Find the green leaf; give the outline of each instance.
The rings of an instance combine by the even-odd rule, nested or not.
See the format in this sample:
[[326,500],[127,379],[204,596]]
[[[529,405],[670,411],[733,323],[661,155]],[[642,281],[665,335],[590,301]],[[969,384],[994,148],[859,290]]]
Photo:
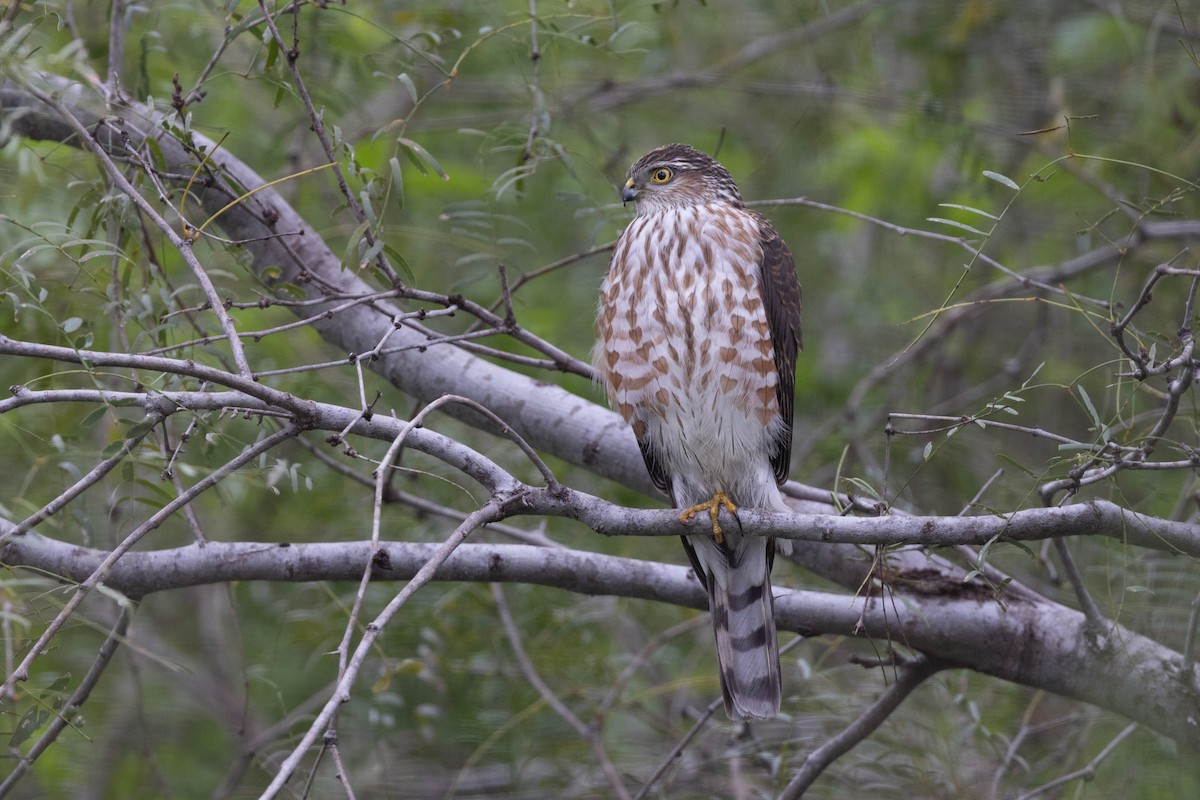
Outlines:
[[1000,218],[997,216],[976,208],[964,205],[951,203],[939,203],[939,207],[952,208],[976,214],[985,217],[994,221],[999,221]]
[[10,748],[18,747],[43,726],[50,717],[51,711],[36,705],[29,708],[22,716],[15,726],[9,741]]
[[1027,468],[1011,457],[1003,453],[997,453],[995,457],[1006,463],[1020,471],[1030,478],[1037,480],[1039,476],[1031,470]]
[[164,156],[160,145],[156,139],[152,137],[147,137],[144,142],[150,153],[152,163],[156,170],[163,172],[167,171],[166,160]]
[[124,434],[127,439],[145,436],[154,426],[158,424],[158,418],[148,416],[147,417],[129,427]]
[[1038,365],[1030,376],[1022,384],[1021,388],[1025,388],[1029,386],[1029,385],[1045,365],[1045,360]]
[[370,224],[368,221],[363,220],[350,234],[342,260],[343,265],[348,264],[357,263],[356,255],[359,248],[359,244],[366,232]]
[[108,407],[102,405],[90,411],[78,424],[79,428],[91,428],[109,411]]
[[398,77],[398,79],[408,92],[411,99],[414,105],[419,102],[419,95],[415,84],[410,76],[406,73],[401,73]]
[[410,266],[404,257],[390,245],[384,245],[384,252],[398,269],[401,277],[410,283],[415,281],[415,276]]
[[999,173],[989,170],[985,170],[981,173],[986,177],[1003,185],[1015,191],[1020,191],[1020,186],[1011,179]]
[[874,487],[857,477],[843,479],[848,483],[858,488],[860,492],[878,501],[883,502],[883,498]]
[[1092,420],[1094,427],[1104,441],[1108,441],[1110,437],[1110,432],[1108,426],[1103,423],[1090,397],[1082,385],[1078,385],[1077,388],[1084,404]]
[[401,166],[397,157],[391,156],[388,162],[391,173],[391,189],[396,199],[397,205],[400,209],[404,209],[405,199]]
[[433,156],[423,147],[414,141],[401,136],[397,141],[405,151],[408,156],[423,174],[427,174],[425,167],[426,165],[444,180],[450,180],[448,175]]
[[939,223],[961,229],[986,238],[989,234],[974,227],[967,224],[943,218],[933,217],[928,217],[927,221]]
[[269,29],[264,29],[263,36],[267,45],[267,56],[265,62],[265,71],[270,71],[278,59],[279,53],[279,47],[277,41],[272,35]]

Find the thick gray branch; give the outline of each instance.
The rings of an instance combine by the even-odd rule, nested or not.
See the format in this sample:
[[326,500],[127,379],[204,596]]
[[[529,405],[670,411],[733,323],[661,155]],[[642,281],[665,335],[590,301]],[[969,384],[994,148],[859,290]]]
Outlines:
[[[1190,688],[1200,677],[1200,670],[1194,667],[1190,682],[1179,680],[1180,655],[1123,627],[1115,626],[1099,648],[1090,643],[1083,614],[1056,604],[1015,599],[1002,607],[987,594],[962,587],[956,592],[896,591],[885,599],[776,588],[776,619],[781,628],[808,634],[852,635],[861,619],[865,636],[895,642],[970,669],[1107,708],[1173,738],[1191,749],[1200,749],[1200,703]],[[170,550],[129,553],[112,567],[106,585],[133,596],[202,583],[255,580],[292,581],[357,580],[370,555],[370,542],[287,544],[243,542],[198,544]],[[707,597],[689,568],[555,548],[484,544],[460,546],[435,573],[435,580],[517,582],[556,587],[583,594],[623,596],[704,609]],[[86,576],[106,554],[32,535],[11,539],[0,551],[0,560],[11,565],[35,563],[45,570],[75,579]],[[431,558],[438,544],[383,542],[372,577],[376,580],[409,580]]]
[[[1063,507],[1029,509],[1004,516],[950,517],[918,517],[914,516],[856,517],[806,513],[790,514],[740,509],[734,523],[760,534],[799,541],[856,545],[924,545],[931,546],[982,545],[992,541],[1036,541],[1075,536],[1106,536],[1135,546],[1200,557],[1200,526],[1146,516],[1101,499]],[[559,487],[527,490],[521,504],[509,512],[574,518],[601,534],[632,536],[660,535],[673,536],[694,532],[697,523],[681,523],[674,511],[625,508],[588,494]],[[140,407],[151,413],[166,415],[182,409],[197,411],[230,408],[271,410],[265,399],[236,392],[177,392],[145,393],[96,390],[64,390],[37,392],[15,386],[13,398],[0,401],[0,413],[26,405],[54,402],[86,402]],[[514,493],[520,488],[500,467],[473,450],[425,427],[409,432],[409,445],[443,460],[492,489]],[[355,434],[386,441],[394,440],[406,424],[404,420],[377,415],[365,421],[357,410],[308,400],[303,406],[306,424],[312,429],[338,431],[348,428]],[[0,353],[25,353],[27,348],[40,357],[89,362],[96,365],[138,363],[139,356],[82,351],[16,342],[0,335]],[[158,367],[165,371],[183,370],[192,363],[160,358]],[[233,374],[210,371],[206,378],[217,382],[241,380]]]

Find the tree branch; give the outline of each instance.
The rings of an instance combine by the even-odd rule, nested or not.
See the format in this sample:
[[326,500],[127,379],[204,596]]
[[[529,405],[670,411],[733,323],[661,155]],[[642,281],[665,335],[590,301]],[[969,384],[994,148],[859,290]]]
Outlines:
[[[473,513],[440,545],[435,545],[433,550],[412,574],[407,584],[366,628],[331,697],[287,758],[283,762],[273,780],[261,796],[262,800],[268,800],[278,795],[294,773],[307,750],[312,746],[320,732],[325,730],[341,704],[348,701],[360,670],[375,642],[390,621],[416,592],[430,581],[447,559],[451,557],[469,534],[482,525],[500,518],[500,504],[493,499]],[[377,553],[372,559],[358,562],[360,570],[364,563],[377,564],[379,560]]]
[[[497,366],[450,343],[431,346],[425,333],[406,325],[392,336],[393,343],[404,348],[384,355],[370,365],[375,372],[424,404],[448,393],[468,397],[493,411],[536,448],[651,495],[656,495],[633,437],[617,415],[561,387]],[[215,221],[230,238],[242,242],[262,280],[269,285],[283,284],[304,289],[309,300],[364,296],[378,291],[349,270],[312,227],[257,173],[203,136],[192,131],[193,147],[205,153],[211,171],[198,177],[190,189],[210,215],[224,211]],[[350,354],[370,351],[384,336],[401,309],[385,300],[340,309],[335,317],[326,314],[341,304],[333,301],[288,307],[294,314],[312,321],[312,328],[335,347]],[[98,141],[119,154],[153,137],[168,173],[191,178],[197,156],[161,128],[161,115],[151,109],[127,108],[122,119],[113,117]],[[75,133],[48,108],[27,93],[0,86],[0,118],[19,135],[77,145]],[[467,407],[458,407],[449,412],[480,429],[494,431],[491,423]],[[414,300],[432,303],[447,296],[412,290]],[[488,309],[465,301],[464,310],[482,314]],[[124,125],[125,140],[112,134],[117,123]],[[515,335],[524,344],[537,345],[536,337]],[[70,109],[87,125],[89,118],[81,108]],[[553,360],[561,356],[552,346],[547,353]]]
[[780,795],[778,800],[798,800],[827,767],[874,732],[919,685],[947,666],[922,654],[906,662],[901,668],[895,680],[858,718],[843,730],[810,753],[801,764],[799,769]]
[[[851,635],[861,621],[863,636],[896,641],[946,661],[1016,683],[1048,690],[1120,713],[1200,751],[1200,733],[1186,721],[1200,714],[1200,702],[1191,690],[1198,676],[1194,665],[1191,683],[1180,678],[1181,655],[1115,623],[1099,650],[1091,644],[1084,615],[1055,603],[1013,599],[1002,606],[991,598],[991,592],[941,584],[932,586],[912,581],[892,587],[893,602],[877,598],[776,588],[776,620],[780,628],[810,635],[829,633]],[[557,548],[474,544],[461,546],[431,575],[441,581],[516,582],[550,586],[588,595],[613,595],[706,609],[707,597],[691,570],[681,567]],[[116,590],[133,582],[147,593],[200,583],[258,580],[301,582],[320,580],[358,580],[370,551],[370,542],[298,544],[212,541],[169,550],[128,553],[112,567],[105,581]],[[0,551],[0,561],[9,565],[38,564],[44,570],[69,578],[104,555],[32,534],[10,540]],[[406,580],[415,576],[439,549],[437,544],[382,542],[372,569],[372,581]]]

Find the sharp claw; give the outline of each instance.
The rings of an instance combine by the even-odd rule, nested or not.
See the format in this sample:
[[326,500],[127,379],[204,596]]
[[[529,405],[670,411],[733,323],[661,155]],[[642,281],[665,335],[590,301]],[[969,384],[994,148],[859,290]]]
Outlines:
[[717,491],[711,500],[691,507],[682,512],[678,518],[681,522],[691,522],[699,511],[707,511],[710,517],[713,537],[717,544],[723,544],[723,531],[719,522],[720,507],[724,506],[730,513],[736,512],[737,507],[723,491]]

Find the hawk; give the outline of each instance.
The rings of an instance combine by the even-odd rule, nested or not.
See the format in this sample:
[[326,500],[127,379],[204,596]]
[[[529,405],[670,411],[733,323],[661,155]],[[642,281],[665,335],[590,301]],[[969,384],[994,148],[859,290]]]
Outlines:
[[619,238],[601,293],[594,360],[611,404],[633,429],[652,480],[683,512],[685,522],[703,511],[711,517],[713,530],[681,537],[689,560],[708,591],[726,712],[734,720],[772,717],[780,711],[781,685],[770,579],[775,541],[738,530],[723,530],[718,519],[721,506],[732,512],[739,506],[786,511],[778,486],[787,479],[791,445],[795,361],[801,342],[801,292],[791,254],[768,220],[745,206],[730,173],[719,162],[687,145],[669,144],[653,150],[632,165],[620,197],[636,202],[636,216]]

